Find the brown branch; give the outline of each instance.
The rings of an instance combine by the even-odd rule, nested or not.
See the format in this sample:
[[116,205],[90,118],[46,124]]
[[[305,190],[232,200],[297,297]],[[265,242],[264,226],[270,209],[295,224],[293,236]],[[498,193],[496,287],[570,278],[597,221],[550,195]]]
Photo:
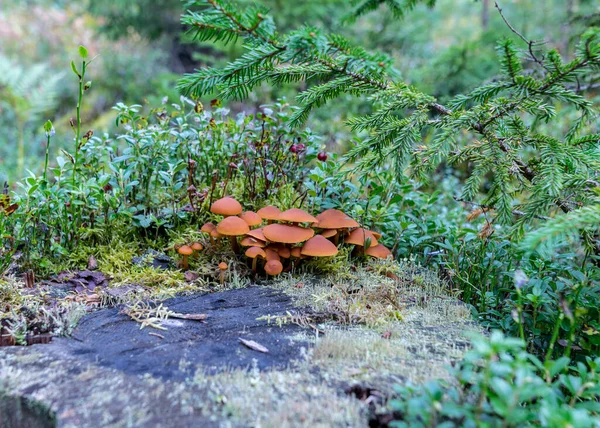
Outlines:
[[504,15],[502,10],[497,2],[495,2],[495,6],[499,13],[501,17],[509,29],[528,45],[528,48],[531,59],[534,61],[547,71],[550,72],[546,65],[536,56],[533,50],[533,46],[540,43],[535,41],[527,39],[527,38],[513,27]]

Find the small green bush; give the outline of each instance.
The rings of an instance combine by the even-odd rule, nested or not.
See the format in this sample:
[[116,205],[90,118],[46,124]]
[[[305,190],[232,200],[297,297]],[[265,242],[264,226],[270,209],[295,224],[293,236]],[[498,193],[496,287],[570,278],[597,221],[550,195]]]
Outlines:
[[580,427],[594,427],[599,425],[600,404],[598,398],[600,391],[600,358],[587,359],[586,363],[570,364],[570,359],[565,357],[544,364],[533,355],[526,352],[524,341],[509,338],[496,331],[489,338],[477,337],[472,338],[473,349],[468,352],[464,360],[452,370],[452,377],[448,382],[434,381],[421,386],[400,386],[396,388],[397,395],[388,403],[394,420],[389,425],[394,427],[457,426],[471,427],[482,426],[517,426],[534,425],[549,427],[565,426]]

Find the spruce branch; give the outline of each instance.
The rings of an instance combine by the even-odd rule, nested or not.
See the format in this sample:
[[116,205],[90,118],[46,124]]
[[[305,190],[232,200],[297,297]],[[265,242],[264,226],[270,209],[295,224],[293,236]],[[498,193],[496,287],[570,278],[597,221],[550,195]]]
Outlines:
[[[230,42],[239,37],[244,39],[245,53],[221,69],[207,68],[185,76],[179,83],[180,90],[197,97],[215,92],[224,98],[245,98],[255,86],[268,82],[275,85],[307,81],[309,87],[297,96],[298,108],[290,123],[296,127],[306,121],[313,110],[345,94],[368,98],[372,106],[371,113],[347,120],[351,129],[361,135],[361,139],[348,153],[346,159],[358,171],[364,172],[381,165],[397,166],[402,173],[408,165],[413,175],[424,180],[435,167],[445,161],[469,165],[469,174],[463,192],[463,197],[473,200],[479,198],[484,181],[490,183],[483,202],[498,210],[498,221],[513,222],[515,209],[519,212],[517,224],[547,217],[551,210],[559,209],[567,213],[589,198],[591,183],[598,181],[600,158],[597,151],[599,130],[592,124],[597,115],[593,102],[582,94],[580,81],[595,82],[600,68],[600,30],[591,28],[582,35],[573,58],[565,62],[556,50],[548,49],[544,43],[529,40],[510,23],[497,3],[495,7],[509,29],[519,40],[501,40],[497,49],[502,74],[493,80],[443,103],[402,81],[394,70],[391,59],[385,55],[369,52],[338,35],[325,34],[317,28],[304,27],[286,34],[278,34],[273,21],[265,11],[250,10],[242,13],[224,0],[195,0],[195,4],[203,8],[201,12],[188,12],[183,20],[199,40],[215,39]],[[578,113],[565,135],[543,135],[536,128],[556,118],[557,105]],[[362,0],[355,3],[358,15],[385,4],[400,17],[418,3],[433,4],[433,1]],[[525,50],[515,47],[520,41],[526,44]],[[528,195],[525,202],[516,202],[524,195]]]

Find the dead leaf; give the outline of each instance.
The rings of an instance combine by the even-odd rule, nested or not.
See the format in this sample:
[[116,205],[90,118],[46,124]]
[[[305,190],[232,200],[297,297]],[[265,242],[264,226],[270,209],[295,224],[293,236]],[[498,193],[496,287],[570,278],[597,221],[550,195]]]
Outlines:
[[90,255],[88,262],[88,267],[87,265],[88,270],[93,270],[91,271],[98,269],[98,264],[96,258],[92,255]]
[[186,273],[185,271],[184,277],[187,283],[188,282],[192,282],[199,278],[200,276],[199,274],[191,271],[187,271]]
[[264,353],[268,353],[269,351],[267,348],[260,344],[256,342],[251,340],[247,340],[240,338],[239,337],[240,342],[247,347],[253,350]]
[[390,331],[386,331],[380,336],[385,339],[390,339],[392,335],[392,332]]

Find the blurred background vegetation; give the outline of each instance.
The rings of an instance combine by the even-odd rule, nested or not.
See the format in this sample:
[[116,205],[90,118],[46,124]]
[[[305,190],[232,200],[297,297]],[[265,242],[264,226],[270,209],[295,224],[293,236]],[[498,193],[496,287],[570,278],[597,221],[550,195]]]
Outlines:
[[[158,106],[163,98],[178,99],[174,81],[183,74],[202,66],[223,64],[241,52],[241,45],[221,46],[209,43],[199,45],[191,40],[180,23],[180,16],[186,7],[185,1],[175,0],[154,1],[150,0],[24,0],[20,1],[0,0],[0,155],[0,182],[14,182],[26,176],[28,170],[39,172],[43,165],[45,142],[42,125],[48,119],[52,120],[59,136],[69,135],[69,120],[74,114],[76,84],[68,73],[70,60],[79,44],[87,46],[92,56],[98,55],[90,77],[94,85],[83,112],[83,120],[98,135],[112,131],[114,113],[111,109],[117,102],[142,104],[146,107]],[[498,63],[494,49],[499,38],[514,36],[496,11],[492,0],[439,0],[434,9],[420,4],[401,24],[384,8],[363,17],[352,26],[343,26],[351,9],[345,0],[308,0],[300,2],[284,0],[241,0],[240,3],[262,3],[273,10],[280,30],[284,31],[308,24],[343,34],[360,45],[390,54],[404,80],[443,100],[478,86],[497,73]],[[502,6],[512,25],[531,39],[543,39],[560,47],[563,54],[569,54],[583,25],[600,20],[597,3],[593,0],[549,0],[542,2],[531,0],[503,0]],[[315,113],[309,124],[315,131],[325,135],[328,151],[344,152],[352,141],[344,122],[347,117],[367,110],[368,106],[355,100],[351,103],[343,100]],[[293,88],[263,87],[241,105],[228,105],[234,111],[251,111],[282,96],[293,96]],[[61,148],[70,148],[72,141],[58,141],[49,159],[54,159]]]

